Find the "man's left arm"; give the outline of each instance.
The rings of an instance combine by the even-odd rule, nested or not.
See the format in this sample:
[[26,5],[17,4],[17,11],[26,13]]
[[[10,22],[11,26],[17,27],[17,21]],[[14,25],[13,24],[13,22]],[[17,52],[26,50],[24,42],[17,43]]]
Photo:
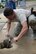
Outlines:
[[26,21],[22,23],[22,29],[19,35],[18,34],[18,38],[19,40],[22,36],[23,38],[23,34],[24,36],[28,30],[27,22]]
[[17,37],[14,37],[14,41],[17,41],[23,37],[23,35],[25,35],[27,33],[28,29],[27,22],[26,21],[22,23],[22,29],[20,33]]

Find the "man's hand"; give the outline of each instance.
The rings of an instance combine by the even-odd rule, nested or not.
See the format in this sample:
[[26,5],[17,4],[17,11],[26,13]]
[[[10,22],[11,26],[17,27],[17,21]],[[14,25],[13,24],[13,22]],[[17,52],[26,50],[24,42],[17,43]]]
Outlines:
[[18,37],[14,37],[13,40],[13,42],[17,42],[18,41]]

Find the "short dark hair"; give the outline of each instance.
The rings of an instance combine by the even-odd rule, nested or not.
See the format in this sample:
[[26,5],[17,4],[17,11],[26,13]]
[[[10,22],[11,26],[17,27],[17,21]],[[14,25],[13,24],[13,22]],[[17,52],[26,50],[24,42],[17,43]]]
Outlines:
[[13,9],[9,8],[5,8],[4,11],[4,16],[9,16],[13,14]]

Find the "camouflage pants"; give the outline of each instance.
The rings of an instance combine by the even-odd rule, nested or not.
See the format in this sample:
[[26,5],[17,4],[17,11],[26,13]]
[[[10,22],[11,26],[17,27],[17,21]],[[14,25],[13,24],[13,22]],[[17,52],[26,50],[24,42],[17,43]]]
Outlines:
[[22,28],[21,22],[20,24],[18,21],[17,25],[14,26],[14,29],[9,32],[9,35],[13,36],[11,37],[18,36]]

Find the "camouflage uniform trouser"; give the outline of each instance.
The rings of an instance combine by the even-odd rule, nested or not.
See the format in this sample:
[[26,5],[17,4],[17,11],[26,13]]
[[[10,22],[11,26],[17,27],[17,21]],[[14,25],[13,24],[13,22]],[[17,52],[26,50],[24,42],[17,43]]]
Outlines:
[[11,37],[18,36],[21,31],[22,27],[21,23],[19,22],[18,21],[17,25],[15,25],[13,30],[9,32],[9,35],[13,36]]

